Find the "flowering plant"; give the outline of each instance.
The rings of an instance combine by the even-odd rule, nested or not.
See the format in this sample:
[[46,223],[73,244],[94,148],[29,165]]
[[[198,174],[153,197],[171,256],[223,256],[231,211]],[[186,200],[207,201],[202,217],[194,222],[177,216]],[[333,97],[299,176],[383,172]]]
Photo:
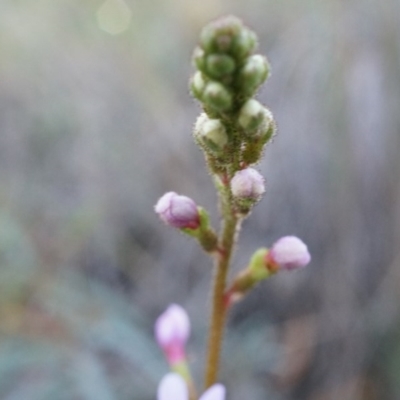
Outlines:
[[163,195],[156,204],[155,211],[166,224],[183,232],[196,239],[202,247],[214,260],[214,280],[212,288],[212,305],[205,376],[205,391],[199,398],[190,371],[185,352],[185,346],[190,333],[190,323],[187,314],[180,306],[173,304],[159,317],[155,325],[156,340],[163,351],[172,371],[163,378],[158,389],[158,400],[225,400],[225,387],[217,383],[221,348],[227,311],[257,284],[282,270],[294,270],[306,266],[311,258],[306,245],[298,237],[288,236],[279,239],[270,249],[262,248],[255,251],[247,266],[228,284],[227,278],[233,251],[238,238],[242,221],[249,216],[253,208],[265,192],[265,180],[253,166],[260,160],[265,146],[275,134],[276,128],[272,113],[253,97],[269,75],[270,69],[268,61],[263,55],[253,54],[257,46],[257,38],[254,32],[245,27],[237,17],[230,16],[213,21],[202,30],[199,45],[194,52],[193,59],[196,70],[190,82],[191,93],[201,104],[203,112],[197,119],[193,132],[194,140],[203,151],[208,169],[213,178],[218,195],[222,223],[218,235],[212,227],[207,212],[188,197],[169,192]]

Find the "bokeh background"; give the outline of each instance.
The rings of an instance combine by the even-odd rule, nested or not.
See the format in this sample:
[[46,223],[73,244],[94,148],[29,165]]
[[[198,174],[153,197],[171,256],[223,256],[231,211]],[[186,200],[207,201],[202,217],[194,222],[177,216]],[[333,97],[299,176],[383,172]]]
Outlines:
[[5,400],[155,400],[157,383],[168,368],[153,339],[153,322],[170,302],[182,304],[191,315],[193,332],[188,352],[197,382],[201,382],[209,299],[210,261],[190,239],[165,227],[153,213],[153,205],[167,189],[188,195],[210,210],[216,225],[218,218],[215,194],[201,154],[192,141],[191,128],[200,110],[188,93],[187,83],[192,71],[190,58],[202,26],[215,17],[230,13],[238,15],[260,35],[260,53],[267,54],[274,72],[258,96],[273,112],[280,131],[259,167],[267,181],[267,194],[245,224],[231,272],[242,268],[254,250],[286,234],[297,234],[308,244],[314,260],[305,271],[283,274],[262,284],[231,312],[221,379],[226,385],[229,399],[280,400],[395,400],[400,398],[400,6],[399,0],[278,0],[166,0],[162,1],[116,0],[0,0],[0,399]]

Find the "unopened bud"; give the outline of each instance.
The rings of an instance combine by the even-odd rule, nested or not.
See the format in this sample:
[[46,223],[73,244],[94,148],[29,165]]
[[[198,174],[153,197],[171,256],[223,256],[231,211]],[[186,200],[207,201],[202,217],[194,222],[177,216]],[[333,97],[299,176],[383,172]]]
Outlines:
[[243,26],[241,21],[237,18],[233,16],[227,16],[214,21],[204,27],[201,33],[200,38],[200,43],[202,48],[207,52],[227,52],[230,48],[232,44],[234,37],[238,35]]
[[205,53],[203,49],[199,47],[196,47],[193,54],[193,62],[196,68],[204,72],[205,68],[205,62],[206,58]]
[[155,206],[155,211],[164,222],[169,225],[176,228],[182,229],[184,228],[194,230],[200,226],[200,218],[198,208],[195,202],[188,197],[179,195],[174,192],[168,192],[160,198]]
[[212,108],[218,111],[226,111],[230,109],[232,105],[232,94],[228,90],[228,89],[218,82],[212,81],[207,83],[202,96],[204,103],[205,103]]
[[209,120],[209,118],[206,113],[201,113],[196,120],[194,127],[194,136],[198,141],[201,136],[201,134],[202,128],[205,122]]
[[162,378],[158,387],[157,392],[157,400],[185,400],[189,399],[189,393],[188,386],[184,379],[179,374],[170,372]]
[[197,71],[192,78],[190,84],[190,88],[193,95],[195,97],[199,100],[201,100],[203,95],[204,90],[206,86],[206,83],[200,71]]
[[264,107],[256,100],[250,99],[243,105],[239,113],[238,120],[239,125],[246,131],[255,131],[261,124],[265,118]]
[[237,172],[236,172],[232,179],[230,184],[232,193],[235,198],[240,199],[255,201],[257,201],[265,191],[264,179],[260,173],[256,170],[252,168],[246,168]]
[[241,88],[246,95],[252,95],[266,79],[268,77],[270,68],[268,62],[266,58],[260,55],[253,55],[248,58],[245,63],[240,73],[239,79]]
[[[175,373],[169,373],[163,377],[158,387],[157,394],[157,400],[187,400],[194,397],[190,395],[188,388],[188,384],[182,377],[182,375],[174,372]],[[217,383],[209,387],[199,398],[199,400],[225,400],[226,391],[224,385]]]
[[216,78],[220,78],[227,75],[231,74],[235,69],[235,62],[233,58],[225,54],[211,54],[207,56],[206,64],[206,68],[207,72],[211,77]]
[[209,119],[207,118],[200,122],[198,127],[197,136],[198,140],[208,148],[214,152],[218,153],[222,151],[228,142],[228,138],[225,127],[220,120],[216,119]]
[[231,52],[237,59],[243,59],[251,54],[255,49],[257,45],[257,39],[256,34],[252,31],[248,29],[244,28],[237,37],[233,40]]
[[294,236],[285,236],[278,240],[272,247],[266,256],[266,262],[269,266],[281,269],[290,270],[305,267],[310,262],[311,258],[306,245],[302,240]]
[[276,124],[275,124],[273,116],[270,110],[264,107],[263,112],[263,119],[255,134],[257,137],[261,146],[263,146],[270,141],[273,136],[276,135]]
[[249,131],[250,135],[247,136],[245,146],[242,153],[242,160],[246,165],[250,165],[256,163],[260,160],[265,144],[269,142],[276,132],[276,126],[273,120],[272,113],[267,109],[263,107],[263,118],[260,125],[257,129],[253,131]]
[[261,137],[266,137],[264,136],[268,134],[268,136],[267,140],[271,139],[270,138],[271,133],[267,131],[271,131],[271,127],[273,128],[272,130],[272,134],[275,132],[274,119],[272,114],[270,110],[264,107],[263,108],[263,118],[258,130],[258,135]]
[[164,351],[168,361],[172,365],[182,361],[185,357],[185,346],[190,334],[190,323],[189,318],[185,310],[180,305],[173,304],[168,307],[166,311],[157,318],[155,325],[155,336],[158,344]]

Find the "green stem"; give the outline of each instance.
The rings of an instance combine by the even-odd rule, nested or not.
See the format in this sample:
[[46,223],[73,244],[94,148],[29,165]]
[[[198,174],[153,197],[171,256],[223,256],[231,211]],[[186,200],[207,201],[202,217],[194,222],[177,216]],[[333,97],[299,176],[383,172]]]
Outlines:
[[223,215],[223,226],[220,241],[220,250],[215,259],[213,288],[212,301],[211,324],[209,333],[207,359],[205,379],[205,385],[207,389],[216,382],[218,375],[219,363],[223,336],[226,316],[226,312],[224,302],[224,294],[226,285],[226,281],[232,254],[236,239],[236,233],[238,229],[238,219],[230,205],[230,191],[225,186],[225,190],[220,191],[221,206]]
[[197,399],[197,395],[196,390],[190,370],[187,362],[185,358],[183,361],[176,364],[172,366],[172,371],[182,376],[182,377],[186,382],[188,387],[189,395],[189,400],[195,400]]

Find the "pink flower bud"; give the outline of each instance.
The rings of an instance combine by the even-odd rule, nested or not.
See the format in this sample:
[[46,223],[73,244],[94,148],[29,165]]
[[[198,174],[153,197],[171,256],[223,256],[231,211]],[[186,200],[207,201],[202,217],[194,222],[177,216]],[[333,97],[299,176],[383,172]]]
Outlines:
[[256,170],[252,168],[246,168],[237,172],[236,172],[231,181],[231,189],[233,196],[237,198],[242,199],[258,200],[265,191],[264,179],[260,173]]
[[274,266],[279,266],[279,268],[289,270],[305,267],[309,263],[311,259],[308,249],[304,242],[295,236],[284,236],[276,242],[274,244],[267,255],[267,264]]
[[208,389],[204,392],[204,394],[200,396],[199,400],[224,400],[225,398],[225,387],[221,384],[217,384],[219,383],[213,385]]
[[197,229],[200,224],[200,217],[196,203],[188,197],[179,195],[174,192],[168,192],[160,198],[155,206],[155,211],[165,223],[176,228],[182,228]]
[[[182,377],[176,373],[169,373],[164,376],[159,385],[157,395],[157,400],[189,400],[189,394],[188,390],[187,385]],[[200,396],[199,400],[225,400],[225,387],[220,384],[214,384],[208,389]]]
[[190,333],[190,323],[189,318],[185,310],[180,306],[175,304],[171,304],[164,313],[159,316],[155,324],[155,336],[159,345],[164,351],[168,362],[172,365],[177,363],[185,359],[185,345]]
[[163,377],[158,387],[157,396],[157,400],[189,400],[189,396],[187,384],[181,376],[175,373],[169,373]]

